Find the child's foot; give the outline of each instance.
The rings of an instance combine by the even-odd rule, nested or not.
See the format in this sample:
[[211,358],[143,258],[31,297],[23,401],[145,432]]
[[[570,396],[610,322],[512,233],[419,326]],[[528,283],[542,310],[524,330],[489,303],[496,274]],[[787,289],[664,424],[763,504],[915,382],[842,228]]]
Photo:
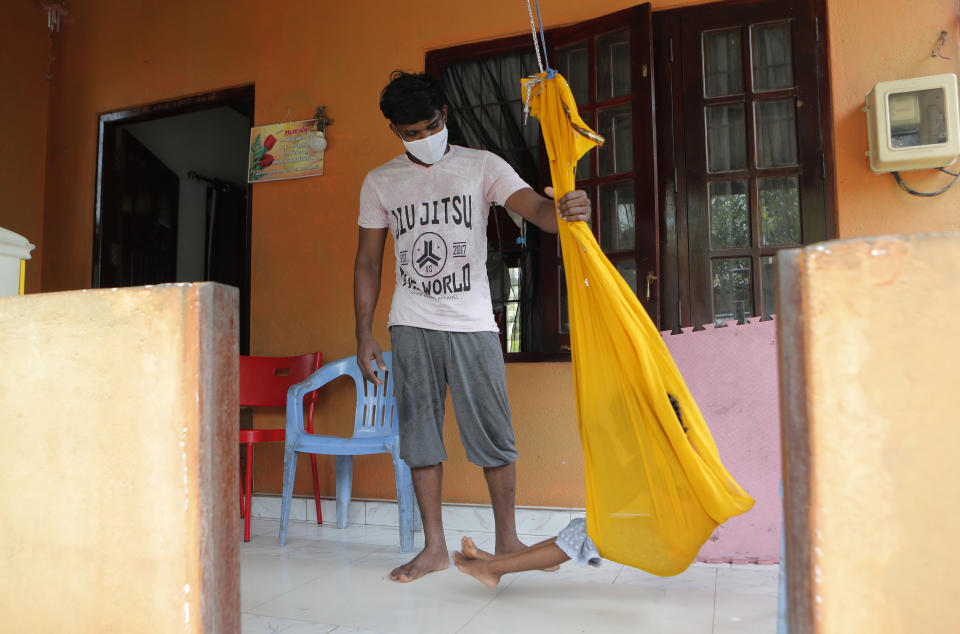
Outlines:
[[407,563],[394,569],[390,574],[390,579],[404,583],[412,581],[432,572],[443,570],[449,567],[449,556],[444,545],[442,549],[424,550]]
[[485,585],[492,588],[497,586],[501,576],[489,570],[489,565],[485,559],[469,558],[464,554],[456,550],[453,554],[454,563],[459,570],[464,573],[472,576]]
[[462,553],[463,556],[468,559],[472,559],[489,560],[494,558],[494,555],[477,547],[471,537],[463,537],[461,541]]

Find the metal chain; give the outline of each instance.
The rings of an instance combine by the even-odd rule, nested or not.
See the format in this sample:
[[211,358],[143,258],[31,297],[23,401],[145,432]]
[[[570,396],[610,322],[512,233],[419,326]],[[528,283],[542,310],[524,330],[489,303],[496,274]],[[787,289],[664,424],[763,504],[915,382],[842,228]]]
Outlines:
[[[532,35],[535,50],[539,68],[541,74],[545,71],[542,59],[536,30],[536,24],[534,19],[530,0],[526,0]],[[543,80],[537,76],[528,77],[528,82],[526,88],[526,97],[524,101],[523,116],[522,125],[526,125],[529,116],[530,108],[529,104],[532,94],[533,89]]]
[[541,56],[539,44],[536,29],[536,25],[531,7],[530,0],[526,0],[530,22],[533,40],[540,72],[544,72],[544,65]]

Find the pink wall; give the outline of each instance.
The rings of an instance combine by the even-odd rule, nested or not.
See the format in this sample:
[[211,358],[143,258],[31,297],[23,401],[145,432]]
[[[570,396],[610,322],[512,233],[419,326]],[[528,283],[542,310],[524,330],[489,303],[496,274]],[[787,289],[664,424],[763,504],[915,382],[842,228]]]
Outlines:
[[702,412],[714,438],[725,466],[737,481],[756,501],[755,507],[745,514],[731,519],[719,528],[701,550],[697,560],[768,563],[778,561],[781,518],[779,487],[781,468],[776,328],[773,320],[761,322],[756,318],[750,323],[739,326],[732,322],[722,329],[709,326],[703,331],[692,332],[687,328],[682,335],[663,334],[667,346]]

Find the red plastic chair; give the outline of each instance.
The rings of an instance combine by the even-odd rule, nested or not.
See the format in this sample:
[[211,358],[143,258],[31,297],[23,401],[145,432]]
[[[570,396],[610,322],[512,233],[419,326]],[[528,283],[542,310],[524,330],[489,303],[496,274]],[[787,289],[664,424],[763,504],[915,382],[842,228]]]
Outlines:
[[[318,352],[297,356],[283,357],[239,356],[239,405],[253,407],[286,407],[287,393],[289,387],[304,380],[322,365],[322,354]],[[250,512],[252,492],[253,443],[285,441],[285,429],[263,429],[239,430],[240,445],[246,445],[246,462],[245,473],[241,475],[241,515],[244,519],[244,542],[250,541]],[[311,454],[311,462],[317,521],[322,524],[316,457]],[[309,408],[305,425],[307,433],[313,433],[312,422],[317,392],[313,391],[304,401]]]

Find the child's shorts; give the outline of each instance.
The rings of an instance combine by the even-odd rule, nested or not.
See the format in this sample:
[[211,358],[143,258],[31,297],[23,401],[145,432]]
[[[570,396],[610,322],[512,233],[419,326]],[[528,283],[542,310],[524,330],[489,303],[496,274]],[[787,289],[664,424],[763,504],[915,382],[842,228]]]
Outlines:
[[601,562],[601,557],[594,543],[587,534],[586,527],[586,521],[583,517],[572,520],[557,536],[556,545],[577,564],[582,565],[599,566]]

